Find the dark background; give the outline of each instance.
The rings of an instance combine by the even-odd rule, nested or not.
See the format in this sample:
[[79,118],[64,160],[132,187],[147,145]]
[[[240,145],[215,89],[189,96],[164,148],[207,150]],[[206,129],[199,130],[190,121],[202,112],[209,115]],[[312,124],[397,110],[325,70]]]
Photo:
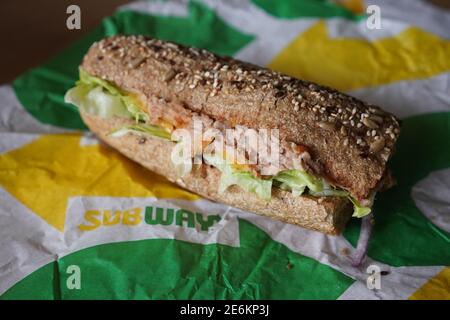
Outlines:
[[[0,0],[0,38],[3,44],[0,53],[0,84],[11,81],[22,72],[43,62],[91,29],[98,25],[103,17],[112,14],[118,6],[131,1],[125,0],[18,0]],[[78,4],[81,9],[81,30],[67,30],[66,25],[66,20],[68,16],[65,11],[70,4]],[[428,0],[443,8],[450,9],[450,0]]]

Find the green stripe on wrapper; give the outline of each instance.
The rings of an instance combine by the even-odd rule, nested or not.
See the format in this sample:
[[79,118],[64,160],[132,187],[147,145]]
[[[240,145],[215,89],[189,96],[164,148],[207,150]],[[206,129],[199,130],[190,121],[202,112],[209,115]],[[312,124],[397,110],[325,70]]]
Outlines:
[[287,18],[289,19],[305,17],[329,18],[336,17],[340,17],[353,20],[358,20],[364,18],[364,15],[357,15],[329,0],[280,0],[282,1],[274,0],[252,0],[253,3],[272,15],[281,18]]
[[[82,250],[67,256],[38,270],[20,282],[4,294],[0,299],[49,299],[53,298],[72,299],[337,299],[355,280],[335,270],[312,259],[293,252],[283,245],[275,241],[251,223],[244,220],[239,220],[240,245],[238,248],[219,244],[206,245],[190,243],[178,240],[156,239],[102,245]],[[66,271],[69,265],[78,265],[81,271],[81,290],[68,290],[66,284],[69,275]],[[40,290],[30,290],[31,286]],[[58,284],[56,290],[52,283]]]

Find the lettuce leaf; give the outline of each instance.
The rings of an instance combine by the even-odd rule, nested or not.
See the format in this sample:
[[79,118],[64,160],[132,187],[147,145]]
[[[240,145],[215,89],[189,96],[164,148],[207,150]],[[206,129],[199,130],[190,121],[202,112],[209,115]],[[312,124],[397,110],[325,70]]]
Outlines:
[[65,96],[65,102],[73,104],[77,106],[84,112],[105,118],[116,116],[129,118],[133,118],[137,121],[144,121],[148,119],[148,115],[140,108],[137,101],[132,95],[121,90],[114,85],[107,81],[90,75],[81,68],[79,74],[80,80],[76,82],[76,86],[68,91]]
[[263,199],[270,200],[271,196],[271,189],[273,185],[284,190],[291,191],[294,196],[300,196],[307,190],[310,195],[319,197],[326,196],[347,197],[353,203],[354,209],[353,217],[361,218],[367,215],[371,212],[371,208],[362,206],[357,200],[350,196],[347,191],[335,189],[324,181],[313,176],[302,170],[285,170],[280,172],[275,176],[270,179],[263,179],[255,177],[250,171],[240,170],[235,169],[223,159],[219,156],[207,155],[202,155],[208,164],[212,165],[220,170],[222,174],[219,188],[219,192],[224,192],[230,185],[237,185],[246,191],[255,193]]
[[221,177],[219,189],[219,193],[223,193],[228,187],[233,185],[237,185],[247,192],[251,192],[256,194],[262,199],[267,200],[267,201],[271,199],[272,179],[261,179],[254,176],[250,171],[240,170],[234,168],[223,159],[217,156],[207,155],[203,155],[204,159],[210,164],[217,168],[222,172]]
[[120,95],[121,93],[119,89],[114,85],[107,81],[91,75],[87,73],[87,72],[80,68],[79,71],[79,82],[78,80],[76,84],[77,86],[81,84],[82,84],[94,87],[98,86],[103,88],[104,89],[112,95]]
[[302,170],[285,170],[278,173],[273,179],[281,183],[284,188],[288,187],[287,188],[292,191],[293,195],[296,196],[302,195],[306,187],[310,190],[314,192],[319,192],[323,190],[323,182],[313,176]]
[[104,118],[108,118],[116,116],[121,117],[131,118],[132,116],[119,97],[112,95],[106,92],[100,87],[93,87],[89,85],[80,84],[65,93],[65,102],[74,104],[82,111],[86,113]]
[[137,124],[135,125],[130,125],[121,127],[114,130],[110,133],[111,136],[116,137],[120,137],[126,134],[131,132],[141,134],[154,136],[162,138],[167,140],[171,140],[171,134],[161,127],[152,125]]
[[346,191],[341,189],[337,189],[335,188],[324,180],[322,180],[323,188],[323,190],[319,191],[317,191],[309,190],[309,193],[314,196],[319,197],[329,196],[342,197],[346,197],[350,194]]
[[257,178],[249,171],[239,170],[227,170],[222,172],[219,189],[220,193],[224,192],[228,187],[232,185],[236,185],[240,186],[243,190],[257,194],[260,198],[269,201],[271,197],[272,180],[268,178],[268,180]]
[[353,204],[354,208],[353,217],[361,218],[371,213],[371,207],[365,207],[360,204],[357,200],[350,196],[348,196],[348,198]]

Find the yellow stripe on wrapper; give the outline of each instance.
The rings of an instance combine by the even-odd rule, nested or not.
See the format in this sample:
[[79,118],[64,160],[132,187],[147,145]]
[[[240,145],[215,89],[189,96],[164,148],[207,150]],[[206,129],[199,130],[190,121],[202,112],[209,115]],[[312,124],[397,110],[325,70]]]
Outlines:
[[450,300],[450,267],[445,267],[441,272],[427,282],[408,299],[415,300]]
[[147,170],[108,147],[101,145],[80,145],[80,134],[67,134],[65,135],[45,135],[18,149],[0,155],[0,185],[21,202],[47,222],[59,230],[63,232],[67,206],[69,198],[76,196],[148,197],[173,198],[192,200],[198,199],[197,196],[181,189],[160,176]]
[[361,39],[340,38],[334,39],[330,38],[327,31],[326,23],[322,21],[314,25],[295,39],[275,57],[269,65],[269,68],[300,78],[335,88],[343,91],[391,83],[403,80],[412,80],[430,77],[450,70],[450,42],[418,28],[411,27],[392,37],[377,40],[373,42]]

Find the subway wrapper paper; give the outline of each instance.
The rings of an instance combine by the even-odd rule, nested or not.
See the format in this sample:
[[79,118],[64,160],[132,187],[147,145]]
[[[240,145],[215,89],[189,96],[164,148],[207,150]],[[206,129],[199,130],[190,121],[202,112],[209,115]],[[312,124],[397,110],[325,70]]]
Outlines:
[[[258,0],[230,1],[197,0],[193,1],[150,1],[134,2],[120,8],[84,37],[50,60],[0,87],[0,281],[0,299],[450,299],[450,33],[450,13],[419,0],[383,1],[364,1],[286,0],[280,1]],[[119,34],[141,34],[206,49],[260,65],[300,78],[330,86],[387,109],[402,119],[402,130],[395,155],[389,164],[397,180],[396,187],[377,195],[374,208],[375,224],[366,260],[360,268],[352,267],[350,258],[356,247],[361,221],[353,218],[342,235],[333,237],[270,219],[201,198],[144,169],[98,141],[84,126],[75,107],[64,102],[64,94],[75,83],[81,58],[95,40]],[[373,4],[379,8],[380,25],[371,22],[373,18]]]

